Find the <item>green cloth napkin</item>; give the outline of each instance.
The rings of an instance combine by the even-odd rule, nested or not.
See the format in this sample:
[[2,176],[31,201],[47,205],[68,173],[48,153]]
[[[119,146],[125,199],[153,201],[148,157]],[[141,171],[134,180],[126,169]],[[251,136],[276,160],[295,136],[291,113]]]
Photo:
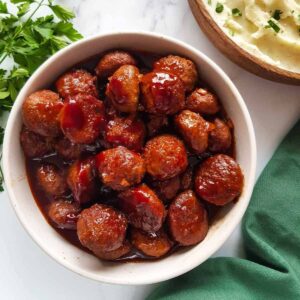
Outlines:
[[260,299],[267,300],[286,299],[291,300],[300,299],[300,120],[279,147],[257,182],[249,207],[243,220],[242,229],[245,250],[247,259],[231,258],[216,258],[210,259],[190,272],[177,278],[163,283],[150,295],[148,299],[214,299],[227,300]]

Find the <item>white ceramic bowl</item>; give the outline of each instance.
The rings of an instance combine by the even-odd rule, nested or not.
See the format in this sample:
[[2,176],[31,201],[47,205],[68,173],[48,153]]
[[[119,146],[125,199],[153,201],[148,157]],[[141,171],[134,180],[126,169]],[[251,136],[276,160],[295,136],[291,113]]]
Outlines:
[[[8,121],[5,133],[3,149],[3,163],[6,187],[12,204],[20,221],[33,239],[43,250],[58,262],[69,269],[83,276],[102,282],[120,284],[148,284],[163,281],[180,275],[192,269],[202,263],[221,247],[240,221],[248,205],[253,187],[256,164],[256,147],[253,126],[247,109],[241,96],[227,75],[212,61],[202,53],[182,42],[171,38],[156,34],[140,32],[136,33],[115,33],[100,35],[82,40],[71,45],[60,51],[49,59],[36,71],[23,88],[15,102]],[[47,223],[36,204],[31,193],[26,176],[24,158],[19,140],[19,135],[22,123],[21,106],[26,96],[35,91],[47,87],[62,73],[74,64],[111,48],[128,48],[151,51],[163,54],[174,53],[188,57],[196,63],[200,71],[200,75],[215,89],[235,126],[237,160],[243,169],[245,180],[243,192],[238,202],[229,209],[210,227],[208,234],[204,241],[195,246],[180,250],[165,258],[157,261],[134,263],[116,263],[104,262],[74,246],[65,240]]]

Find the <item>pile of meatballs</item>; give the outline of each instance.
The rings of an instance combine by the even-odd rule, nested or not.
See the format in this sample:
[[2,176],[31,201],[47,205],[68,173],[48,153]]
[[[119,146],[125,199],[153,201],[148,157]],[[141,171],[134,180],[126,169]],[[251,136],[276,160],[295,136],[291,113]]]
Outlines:
[[[35,162],[34,174],[28,174],[31,185],[43,192],[41,197],[47,199],[46,215],[52,226],[68,231],[74,230],[81,244],[100,259],[115,260],[135,252],[141,253],[146,258],[157,258],[165,255],[176,246],[189,246],[201,242],[206,236],[209,226],[208,206],[223,206],[238,198],[243,189],[243,175],[239,166],[232,156],[233,142],[233,124],[226,117],[216,95],[201,85],[196,66],[191,60],[170,54],[153,61],[151,69],[142,67],[140,59],[126,51],[115,50],[102,54],[93,72],[80,68],[73,68],[58,78],[51,90],[39,90],[28,96],[22,106],[23,124],[20,139],[27,163]],[[59,158],[52,164],[51,157]]]

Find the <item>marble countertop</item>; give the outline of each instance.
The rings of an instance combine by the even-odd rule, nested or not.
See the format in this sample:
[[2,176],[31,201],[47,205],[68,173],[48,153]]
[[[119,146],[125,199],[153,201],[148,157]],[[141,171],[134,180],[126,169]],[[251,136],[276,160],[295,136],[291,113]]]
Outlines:
[[[257,177],[265,166],[280,141],[300,116],[300,87],[294,87],[270,82],[252,75],[232,63],[219,52],[207,39],[199,28],[189,8],[187,1],[181,0],[163,0],[159,1],[149,0],[97,0],[62,0],[58,2],[71,8],[76,12],[75,26],[85,36],[112,31],[133,31],[144,30],[161,33],[180,39],[192,45],[207,55],[223,68],[239,89],[248,107],[254,124],[257,141],[258,155],[258,162]],[[42,300],[85,299],[143,299],[156,285],[140,286],[124,286],[101,284],[81,277],[62,267],[45,254],[28,236],[17,219],[9,203],[7,194],[5,192],[0,195],[0,255],[1,259],[0,278],[1,295],[5,300],[18,299]],[[214,256],[240,256],[240,227]]]

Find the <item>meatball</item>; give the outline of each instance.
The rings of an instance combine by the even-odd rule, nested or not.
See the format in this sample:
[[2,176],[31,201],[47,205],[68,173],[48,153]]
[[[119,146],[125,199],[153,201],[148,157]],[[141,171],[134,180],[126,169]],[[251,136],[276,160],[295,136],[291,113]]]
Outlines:
[[198,243],[204,239],[208,231],[208,220],[207,213],[205,209],[198,201],[193,191],[191,190],[187,190],[178,195],[172,204],[170,205],[168,215],[168,223],[170,232],[174,239],[179,243],[184,246],[194,245],[194,244]]
[[86,71],[81,69],[72,70],[62,75],[55,83],[58,93],[64,98],[78,94],[87,94],[92,96],[97,97],[98,94],[96,86],[96,77]]
[[23,104],[22,109],[23,120],[25,125],[29,130],[46,137],[57,137],[60,133],[59,121],[58,117],[61,110],[63,106],[63,103],[59,97],[59,95],[49,90],[43,90],[35,92],[26,98]]
[[98,77],[101,78],[106,78],[110,76],[118,69],[122,66],[125,65],[133,65],[135,66],[137,64],[135,59],[128,53],[124,51],[111,51],[113,52],[109,52],[102,57],[99,61],[97,66],[95,70]]
[[77,94],[77,95],[70,97],[65,103],[60,115],[60,122],[61,128],[66,137],[73,143],[84,144],[88,144],[92,143],[97,139],[105,125],[105,110],[103,102],[94,97],[90,95]]
[[159,131],[161,129],[166,126],[168,126],[169,121],[167,116],[159,115],[148,115],[148,119],[147,126],[148,136],[152,137],[152,136],[156,135]]
[[226,152],[230,147],[232,142],[232,138],[230,129],[226,124],[226,123],[221,120],[217,118],[214,122],[215,128],[210,132],[209,139],[209,150],[213,152]]
[[105,134],[105,139],[108,144],[112,147],[120,146],[124,146],[131,150],[140,151],[144,144],[145,134],[145,128],[144,124],[141,120],[137,119],[127,118],[121,118],[117,117],[108,122],[106,127]]
[[188,164],[187,153],[183,143],[179,139],[174,136],[170,135],[162,135],[156,137],[152,139],[147,142],[145,147],[144,154],[146,167],[146,171],[151,175],[153,179],[160,180],[166,180],[171,178],[185,171]]
[[125,241],[123,245],[116,249],[111,251],[102,251],[95,249],[94,254],[98,257],[105,260],[115,260],[123,256],[131,251],[131,246],[129,242],[127,241]]
[[167,235],[163,230],[159,230],[158,232],[152,233],[147,233],[137,229],[133,228],[132,227],[131,234],[131,241],[133,245],[133,246],[146,255],[157,258],[162,256],[166,254],[171,248],[173,244],[171,240],[169,239]]
[[60,137],[56,142],[54,146],[56,151],[59,156],[66,160],[74,160],[80,157],[80,156],[83,151],[83,145],[79,144],[75,144],[65,137]]
[[52,140],[48,138],[44,137],[29,130],[25,127],[23,127],[21,131],[20,138],[20,140],[25,156],[31,158],[35,158],[43,156],[53,151],[53,149]]
[[124,215],[120,212],[109,206],[101,204],[94,204],[94,205],[82,211],[78,219],[77,226],[77,234],[81,244],[96,254],[100,252],[108,252],[113,251],[119,248],[123,245],[125,239],[127,227],[127,221]]
[[190,167],[188,167],[184,173],[182,173],[180,178],[181,182],[181,190],[185,190],[192,189],[193,185],[193,169]]
[[143,76],[141,81],[142,103],[145,109],[148,113],[166,115],[170,115],[175,114],[179,111],[183,109],[185,104],[185,94],[184,87],[183,83],[177,75],[165,72],[151,72]]
[[96,198],[98,189],[97,188],[95,159],[93,157],[83,160],[78,160],[73,163],[70,167],[68,171],[67,180],[68,185],[72,192],[75,200],[76,201],[81,204],[89,202]]
[[200,154],[206,150],[208,146],[208,134],[211,129],[210,123],[206,121],[198,114],[188,110],[185,110],[175,117],[174,121],[177,128],[180,133],[185,141],[188,145],[196,154]]
[[139,94],[139,86],[140,76],[138,68],[134,66],[129,65],[122,66],[111,76],[107,85],[106,94],[110,99],[112,103],[117,110],[121,112],[129,113],[133,113],[137,111],[138,106]]
[[200,88],[198,88],[189,95],[186,100],[186,108],[192,111],[202,114],[209,114],[207,115],[215,114],[220,110],[220,106],[216,95],[210,92],[206,89]]
[[179,176],[176,176],[168,180],[162,181],[158,181],[152,182],[152,186],[155,191],[159,197],[161,199],[165,202],[167,202],[172,199],[176,196],[180,188],[180,181]]
[[120,199],[119,204],[121,209],[126,215],[129,223],[135,227],[143,230],[149,232],[155,232],[159,230],[162,226],[163,221],[165,216],[165,209],[163,204],[154,192],[147,185],[143,184],[142,185],[129,189],[120,193],[119,196]]
[[199,167],[196,173],[195,182],[195,189],[198,195],[204,200],[213,204],[221,206],[226,204],[230,202],[240,195],[242,191],[243,185],[243,175],[239,165],[235,161],[234,159],[226,155],[222,154],[218,154],[209,158],[202,163]]
[[145,167],[143,158],[138,154],[122,146],[118,146],[118,147],[103,151],[97,155],[97,165],[100,178],[102,180],[103,184],[113,189],[118,191],[123,190],[133,185],[140,183],[144,175],[145,171]]
[[62,229],[71,229],[75,230],[78,217],[80,210],[78,203],[74,202],[64,199],[60,199],[51,203],[49,207],[48,214],[50,220],[54,223],[55,227]]
[[197,80],[198,75],[196,66],[195,65],[191,60],[178,56],[173,55],[169,55],[169,56],[159,59],[154,65],[154,70],[159,71],[164,71],[175,74],[181,79],[184,84],[185,88],[187,92],[192,91],[194,87]]
[[37,175],[37,180],[42,189],[48,194],[52,196],[60,196],[66,193],[68,190],[66,179],[63,172],[55,166],[50,164],[45,164],[41,166],[37,169],[36,177]]

